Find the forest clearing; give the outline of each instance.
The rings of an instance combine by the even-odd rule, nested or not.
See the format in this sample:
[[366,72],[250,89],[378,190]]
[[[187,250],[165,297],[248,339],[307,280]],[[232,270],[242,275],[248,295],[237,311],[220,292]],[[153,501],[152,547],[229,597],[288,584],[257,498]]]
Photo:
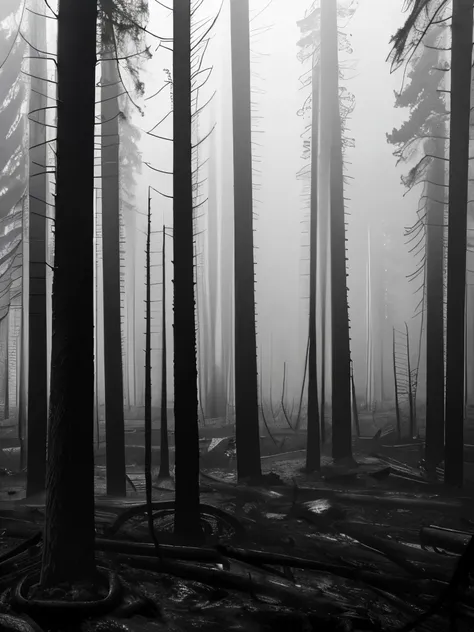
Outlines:
[[472,168],[474,0],[147,0],[0,0],[0,632],[214,632],[229,630],[248,632],[466,632],[474,629],[474,197]]

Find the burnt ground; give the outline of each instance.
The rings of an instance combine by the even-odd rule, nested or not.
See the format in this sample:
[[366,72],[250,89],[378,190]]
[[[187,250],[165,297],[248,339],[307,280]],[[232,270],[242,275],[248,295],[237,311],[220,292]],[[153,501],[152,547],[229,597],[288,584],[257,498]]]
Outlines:
[[[439,601],[436,612],[414,630],[474,630],[474,592],[469,581],[469,567],[444,600],[439,599],[449,585],[474,528],[474,506],[470,479],[463,490],[449,490],[418,466],[422,454],[419,440],[397,445],[392,435],[354,441],[355,463],[332,465],[328,454],[324,456],[321,474],[304,474],[304,434],[281,428],[275,431],[277,447],[269,438],[262,440],[262,468],[267,477],[261,486],[236,485],[234,454],[227,438],[218,443],[217,435],[232,435],[230,428],[207,430],[213,437],[203,437],[201,491],[206,541],[197,547],[173,539],[173,480],[155,481],[153,491],[155,527],[164,560],[160,561],[150,538],[143,509],[123,521],[119,519],[129,508],[144,506],[144,482],[139,424],[130,424],[127,443],[128,472],[131,482],[126,500],[105,497],[105,466],[96,466],[97,558],[101,565],[119,573],[124,589],[122,605],[103,615],[91,617],[65,616],[34,616],[43,630],[200,631],[250,631],[401,630]],[[24,499],[24,474],[5,474],[0,481],[0,579],[3,595],[0,606],[0,629],[31,632],[31,626],[10,609],[11,595],[20,577],[39,566],[41,542],[7,560],[4,554],[41,531],[45,498]]]

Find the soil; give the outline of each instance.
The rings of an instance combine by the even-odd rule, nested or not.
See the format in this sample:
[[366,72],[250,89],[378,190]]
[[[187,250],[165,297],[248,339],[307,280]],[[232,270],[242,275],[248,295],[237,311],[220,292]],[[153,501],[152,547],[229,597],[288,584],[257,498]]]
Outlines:
[[[222,631],[353,631],[372,630],[394,632],[429,608],[450,580],[459,557],[443,550],[423,549],[419,536],[420,527],[431,525],[474,532],[474,507],[471,481],[462,491],[447,490],[440,481],[430,480],[418,466],[422,454],[419,442],[399,444],[387,435],[374,441],[372,431],[391,423],[386,414],[379,420],[369,417],[367,439],[354,442],[355,463],[333,464],[328,452],[323,455],[321,474],[304,473],[305,454],[300,447],[305,435],[283,427],[274,429],[281,453],[276,455],[275,444],[268,437],[262,441],[262,470],[276,475],[259,488],[236,485],[234,453],[227,426],[223,432],[225,441],[209,452],[212,437],[203,437],[201,501],[232,514],[241,521],[247,535],[240,541],[229,527],[220,530],[209,516],[208,541],[203,549],[213,549],[217,542],[228,548],[221,562],[169,560],[169,567],[153,570],[157,563],[155,554],[143,557],[97,551],[97,558],[102,566],[112,565],[119,572],[124,589],[124,605],[120,609],[98,619],[41,623],[42,629],[61,632]],[[136,491],[130,487],[126,500],[105,497],[105,469],[96,466],[96,520],[98,537],[146,544],[151,542],[144,514],[127,521],[113,536],[107,534],[116,517],[132,505],[144,503],[144,478],[141,463],[130,462],[127,469]],[[0,481],[0,556],[40,529],[45,505],[42,496],[24,501],[24,475],[4,475]],[[7,591],[0,601],[0,614],[8,611],[8,591],[27,568],[39,563],[40,545],[31,552],[22,554],[0,577],[2,589]],[[235,559],[235,551],[288,555],[320,563],[320,571]],[[474,629],[474,591],[470,588],[458,598],[459,632]],[[155,512],[155,527],[160,543],[172,543],[173,514]],[[54,598],[88,600],[97,596],[92,586],[60,588]],[[173,500],[173,480],[159,481],[155,478],[153,501]],[[448,620],[438,613],[418,629],[448,631]]]

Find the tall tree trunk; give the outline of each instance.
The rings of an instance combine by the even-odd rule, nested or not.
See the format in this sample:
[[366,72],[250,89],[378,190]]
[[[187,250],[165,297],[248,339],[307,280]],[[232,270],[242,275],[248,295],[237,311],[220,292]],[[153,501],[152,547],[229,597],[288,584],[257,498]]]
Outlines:
[[[313,56],[312,83],[312,119],[311,142],[311,172],[310,195],[310,261],[309,284],[309,340],[308,363],[308,397],[306,467],[309,471],[320,470],[320,424],[320,418],[318,402],[317,363],[316,318],[317,251],[318,190],[319,100],[319,69]],[[324,354],[324,338],[323,340],[323,356]]]
[[452,9],[451,77],[449,165],[448,250],[447,279],[447,329],[446,352],[446,421],[445,482],[451,485],[463,485],[463,447],[464,403],[464,358],[465,350],[464,329],[465,307],[466,251],[466,238],[468,195],[469,139],[473,15],[473,7],[472,0],[453,0]]
[[105,403],[106,449],[106,480],[107,494],[121,496],[126,496],[126,480],[122,354],[120,284],[120,211],[119,188],[119,120],[120,112],[118,100],[120,81],[117,70],[116,53],[112,28],[109,18],[105,17],[102,35],[101,120],[102,219],[103,267],[103,290]]
[[251,140],[251,92],[250,67],[249,0],[230,0],[231,22],[232,92],[233,114],[234,215],[235,345],[235,397],[237,472],[239,479],[248,478],[258,479],[261,475],[259,427],[257,363],[255,314],[255,297],[253,227],[252,157]]
[[345,224],[341,122],[339,107],[338,64],[337,3],[332,0],[323,0],[321,8],[321,70],[324,81],[322,89],[328,90],[333,105],[331,121],[330,186],[331,279],[332,349],[332,455],[334,459],[352,457],[350,358],[349,329],[347,291],[345,233]]
[[166,324],[166,228],[163,224],[162,259],[162,354],[161,389],[161,410],[160,433],[160,463],[159,478],[170,478],[169,461],[168,428],[167,409],[167,357]]
[[153,525],[152,502],[152,478],[151,474],[152,460],[152,391],[151,368],[151,256],[151,192],[149,187],[148,192],[147,217],[146,260],[145,325],[145,397],[144,420],[145,458],[144,468],[146,488],[146,499],[148,519],[150,534],[154,534]]
[[93,420],[94,416],[93,247],[94,223],[93,201],[94,179],[94,135],[97,2],[93,0],[60,0],[58,22],[57,171],[55,229],[55,251],[52,308],[53,327],[50,411],[48,445],[47,491],[41,583],[45,586],[91,578],[95,572],[95,557]]
[[[217,337],[217,319],[218,277],[218,235],[216,181],[216,150],[215,143],[212,143],[211,152],[209,158],[209,172],[208,181],[209,185],[208,206],[207,237],[207,260],[208,296],[209,342],[207,360],[208,364],[207,405],[207,411],[210,418],[216,418],[221,416],[220,402],[222,397],[220,377],[217,367],[216,343]],[[213,132],[211,140],[215,139]]]
[[[428,201],[426,239],[426,451],[425,456],[427,463],[434,468],[443,460],[444,446],[444,404],[444,294],[444,206],[443,202],[445,186],[444,141],[434,140],[432,153],[436,156],[429,171],[428,180],[434,184],[428,184],[427,197]],[[435,131],[436,135],[443,136],[444,127]]]
[[[47,380],[47,323],[46,282],[46,218],[47,180],[46,121],[47,85],[43,79],[47,78],[47,63],[43,54],[37,51],[47,51],[46,19],[35,14],[30,15],[32,26],[30,33],[30,62],[31,86],[29,104],[30,136],[29,169],[29,255],[28,356],[28,392],[27,473],[26,490],[27,496],[33,495],[45,489],[47,422],[48,413]],[[41,14],[40,3],[35,2],[36,11]]]
[[20,446],[20,461],[19,468],[21,472],[25,466],[25,441],[26,413],[25,398],[26,394],[25,373],[25,359],[26,355],[25,344],[25,315],[22,307],[21,316],[21,320],[19,342],[17,349],[19,350],[17,364],[19,372],[18,409],[18,417],[17,421],[18,425],[18,437]]
[[4,419],[9,419],[10,412],[9,391],[9,346],[10,314],[9,310],[3,320],[4,324],[5,347],[4,358],[4,382],[3,386],[4,390]]
[[198,404],[196,350],[194,278],[192,162],[191,107],[191,0],[184,0],[174,5],[173,14],[173,108],[173,199],[174,317],[174,383],[176,508],[175,513],[175,533],[184,536],[197,536],[201,534],[200,520]]

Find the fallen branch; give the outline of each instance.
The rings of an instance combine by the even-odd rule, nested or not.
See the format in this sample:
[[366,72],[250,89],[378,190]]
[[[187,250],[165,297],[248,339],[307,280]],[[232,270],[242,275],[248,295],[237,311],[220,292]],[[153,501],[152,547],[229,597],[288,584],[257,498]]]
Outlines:
[[[209,515],[217,519],[217,521],[229,525],[234,531],[236,537],[244,537],[245,533],[244,529],[240,521],[230,514],[216,507],[202,503],[200,506],[201,511],[201,515]],[[144,514],[147,510],[147,505],[140,504],[131,507],[120,514],[112,525],[107,530],[106,535],[113,535],[131,518]],[[175,507],[175,500],[171,501],[166,501],[152,502],[151,507],[152,511],[169,511],[173,512]]]
[[170,574],[186,580],[195,581],[212,586],[273,598],[291,607],[304,611],[324,610],[326,615],[341,615],[353,609],[347,601],[341,598],[341,603],[336,603],[334,599],[325,597],[321,592],[301,586],[297,587],[281,578],[264,577],[261,573],[252,577],[251,575],[246,576],[227,571],[178,562],[165,562],[161,564],[156,558],[146,557],[134,558],[118,555],[118,561],[134,568]]
[[431,525],[428,527],[422,527],[420,530],[420,541],[423,546],[428,546],[437,549],[442,549],[460,555],[462,555],[472,536],[472,533],[444,528]]

